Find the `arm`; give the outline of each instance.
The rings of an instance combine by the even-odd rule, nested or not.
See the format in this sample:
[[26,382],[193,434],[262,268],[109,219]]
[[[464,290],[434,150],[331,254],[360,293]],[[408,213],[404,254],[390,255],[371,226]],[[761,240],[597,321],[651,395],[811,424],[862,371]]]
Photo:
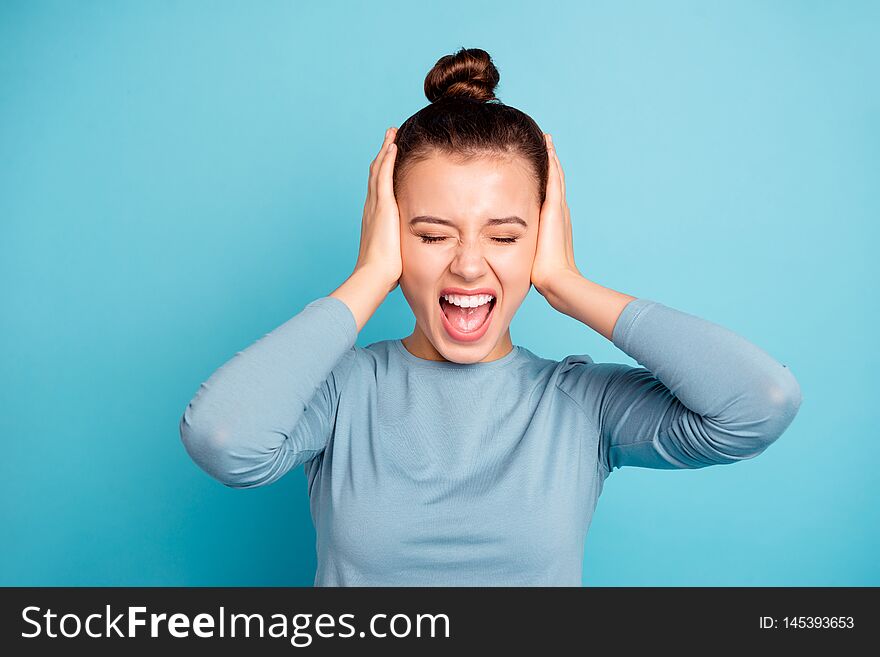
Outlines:
[[399,212],[393,192],[392,173],[396,156],[395,129],[387,129],[382,147],[369,168],[368,192],[362,220],[360,249],[355,269],[348,279],[328,296],[313,301],[292,318],[225,363],[201,387],[184,412],[179,425],[181,438],[193,461],[228,487],[249,488],[269,484],[324,450],[332,432],[340,390],[351,369],[358,348],[354,347],[356,336],[391,290],[397,287],[402,268],[399,233]]
[[[636,298],[626,303],[613,325],[611,341],[643,367],[611,363],[593,363],[589,358],[569,360],[564,371],[572,372],[564,388],[582,407],[599,432],[599,460],[607,472],[621,466],[660,468],[694,468],[730,463],[757,456],[783,433],[796,415],[802,400],[800,386],[791,371],[758,347],[729,329],[648,299]],[[580,298],[568,296],[568,305],[580,316],[604,317],[610,313],[584,307],[588,294]],[[572,281],[570,291],[579,289]]]
[[311,302],[299,313],[226,362],[203,383],[184,411],[179,424],[180,436],[189,455],[207,473],[229,487],[246,488],[267,485],[323,450],[329,437],[339,392],[354,359],[357,328],[352,311],[339,299],[328,295]]

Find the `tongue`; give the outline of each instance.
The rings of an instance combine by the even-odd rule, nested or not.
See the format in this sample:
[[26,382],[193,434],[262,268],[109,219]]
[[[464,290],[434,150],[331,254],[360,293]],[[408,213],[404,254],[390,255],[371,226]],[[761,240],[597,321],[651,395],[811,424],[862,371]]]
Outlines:
[[469,332],[475,330],[481,326],[487,318],[492,302],[484,304],[475,308],[463,308],[450,303],[441,297],[440,303],[443,311],[450,323],[459,330],[463,332]]

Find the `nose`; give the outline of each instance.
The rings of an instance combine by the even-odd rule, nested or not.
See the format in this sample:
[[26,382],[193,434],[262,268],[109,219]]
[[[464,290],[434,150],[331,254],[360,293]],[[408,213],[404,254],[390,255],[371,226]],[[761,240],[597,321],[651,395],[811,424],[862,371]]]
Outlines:
[[450,264],[450,272],[460,277],[465,280],[475,280],[481,278],[487,270],[487,264],[481,248],[479,244],[475,242],[460,242],[455,250],[453,258]]

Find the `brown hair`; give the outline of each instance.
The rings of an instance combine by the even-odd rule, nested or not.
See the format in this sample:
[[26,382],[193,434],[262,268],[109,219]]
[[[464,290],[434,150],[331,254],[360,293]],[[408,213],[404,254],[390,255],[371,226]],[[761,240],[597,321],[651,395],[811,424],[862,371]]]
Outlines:
[[432,102],[401,123],[395,138],[398,150],[393,175],[394,195],[413,164],[439,153],[461,162],[480,157],[522,157],[529,163],[537,186],[539,204],[543,204],[545,198],[549,159],[542,130],[532,118],[516,108],[504,104],[493,94],[501,77],[488,52],[477,48],[461,48],[457,53],[441,57],[425,77],[424,94]]

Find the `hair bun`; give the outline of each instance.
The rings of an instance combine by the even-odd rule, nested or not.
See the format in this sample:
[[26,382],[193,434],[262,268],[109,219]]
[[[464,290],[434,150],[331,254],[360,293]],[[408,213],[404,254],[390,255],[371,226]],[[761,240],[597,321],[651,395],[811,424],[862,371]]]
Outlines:
[[501,77],[487,52],[478,48],[462,49],[452,55],[446,55],[440,58],[426,77],[424,87],[426,96],[432,103],[444,98],[465,98],[483,102],[497,99],[493,93]]

